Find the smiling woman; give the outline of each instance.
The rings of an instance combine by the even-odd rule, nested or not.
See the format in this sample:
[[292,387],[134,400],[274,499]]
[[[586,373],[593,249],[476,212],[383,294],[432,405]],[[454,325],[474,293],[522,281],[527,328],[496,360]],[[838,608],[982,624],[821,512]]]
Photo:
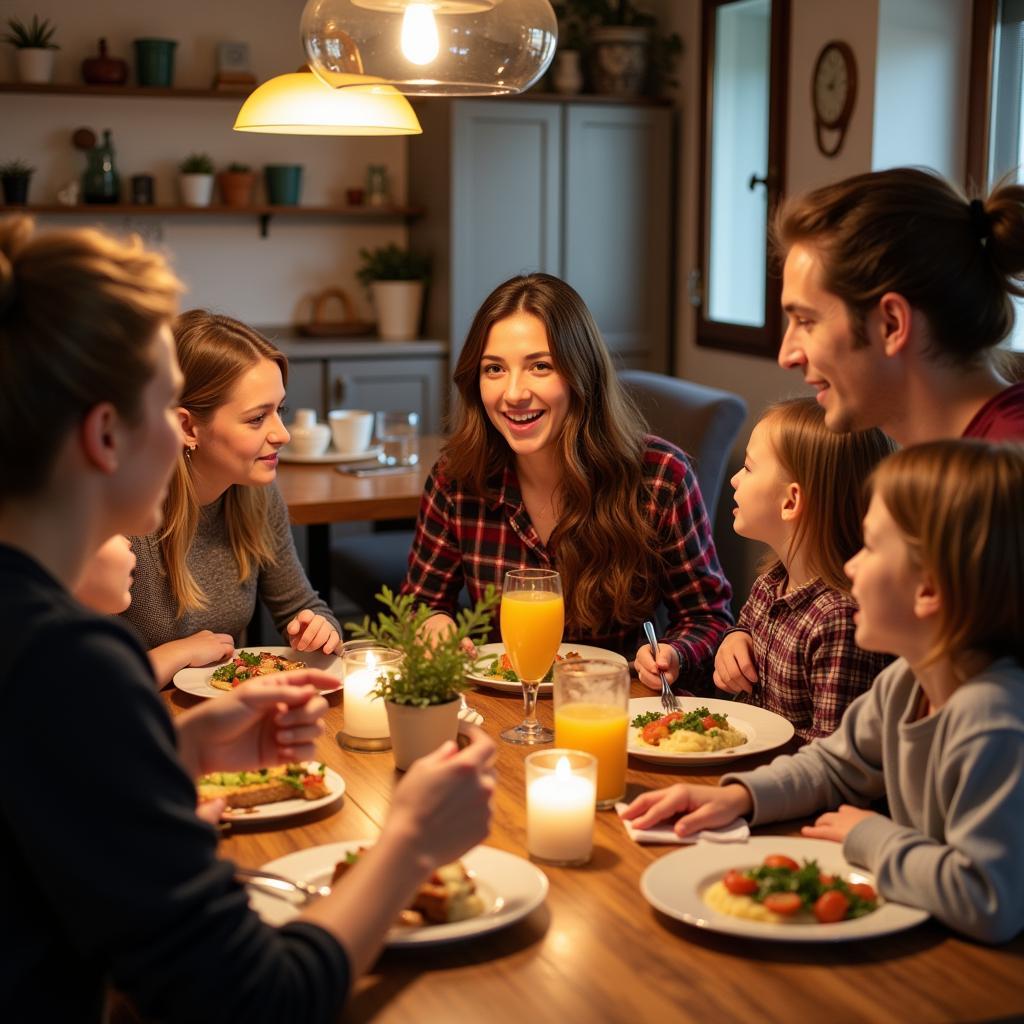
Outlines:
[[506,571],[525,568],[558,569],[565,587],[566,641],[591,643],[636,658],[639,673],[658,681],[654,659],[640,637],[640,626],[663,602],[669,610],[670,625],[657,662],[672,679],[682,677],[692,689],[708,682],[714,650],[731,621],[728,610],[730,588],[719,567],[707,515],[687,456],[668,442],[647,434],[645,424],[619,384],[601,334],[580,296],[567,283],[543,273],[512,278],[493,291],[476,314],[454,374],[459,395],[453,434],[427,482],[404,589],[437,610],[430,628],[448,628],[463,582],[475,601],[490,583],[500,588]]
[[236,320],[194,309],[180,315],[174,324],[174,336],[185,382],[178,413],[183,443],[164,507],[164,529],[132,541],[138,560],[132,606],[124,614],[151,648],[160,645],[159,676],[168,678],[179,669],[196,663],[201,648],[208,661],[208,644],[197,641],[203,630],[225,635],[228,648],[238,643],[259,597],[265,602],[279,630],[296,650],[335,650],[341,631],[329,608],[313,591],[296,556],[284,503],[275,486],[278,452],[290,437],[282,421],[287,373],[287,359],[259,334]]

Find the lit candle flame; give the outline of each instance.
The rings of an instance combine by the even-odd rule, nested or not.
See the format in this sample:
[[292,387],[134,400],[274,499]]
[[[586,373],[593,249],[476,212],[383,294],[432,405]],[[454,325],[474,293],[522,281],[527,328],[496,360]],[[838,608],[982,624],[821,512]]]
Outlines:
[[401,30],[401,50],[406,59],[417,65],[425,65],[430,63],[437,57],[440,47],[437,27],[431,3],[410,3],[405,10]]
[[556,764],[555,772],[555,776],[559,778],[565,778],[572,775],[572,771],[570,763],[567,757],[563,755],[559,759]]

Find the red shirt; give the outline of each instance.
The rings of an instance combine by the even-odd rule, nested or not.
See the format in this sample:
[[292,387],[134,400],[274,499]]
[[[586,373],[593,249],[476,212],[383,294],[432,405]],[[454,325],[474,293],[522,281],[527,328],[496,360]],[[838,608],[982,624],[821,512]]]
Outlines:
[[1024,381],[1010,386],[985,403],[971,421],[962,435],[966,438],[979,438],[991,441],[1024,441]]
[[[478,601],[488,583],[500,589],[507,571],[522,568],[557,568],[556,552],[544,544],[531,523],[522,498],[515,469],[510,465],[492,480],[485,498],[466,492],[444,474],[443,458],[433,469],[424,490],[403,593],[414,593],[427,605],[454,616],[460,590],[465,582],[471,601]],[[648,437],[642,463],[647,492],[645,510],[659,538],[664,567],[658,590],[671,618],[663,640],[677,649],[682,667],[679,680],[705,688],[718,644],[733,621],[728,607],[732,591],[719,565],[710,526],[699,488],[685,453],[658,437]],[[566,630],[565,642],[583,642],[619,652],[631,660],[643,642],[641,622],[615,622],[599,637]],[[653,606],[645,616],[654,619]]]
[[893,659],[888,655],[864,651],[855,645],[852,616],[857,606],[850,596],[816,579],[785,595],[788,574],[779,566],[756,579],[749,598],[741,610],[736,629],[750,633],[759,680],[751,694],[739,693],[735,700],[765,708],[789,720],[802,740],[829,735],[836,729],[848,704],[870,688],[875,676]]

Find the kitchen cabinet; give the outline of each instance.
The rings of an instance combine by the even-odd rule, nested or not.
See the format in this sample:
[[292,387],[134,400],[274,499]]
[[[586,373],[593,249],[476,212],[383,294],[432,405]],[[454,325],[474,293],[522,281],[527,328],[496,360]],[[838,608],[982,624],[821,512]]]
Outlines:
[[448,376],[447,345],[439,341],[382,342],[378,340],[302,339],[288,331],[264,328],[260,330],[289,358],[288,404],[290,408],[315,408],[322,419],[330,409],[343,408],[377,411],[414,411],[420,414],[423,434],[442,433],[444,411],[442,403]]
[[434,283],[428,315],[428,333],[449,339],[453,365],[478,305],[497,284],[520,272],[543,271],[566,279],[586,300],[618,365],[665,372],[670,362],[673,195],[672,159],[673,111],[667,106],[563,102],[552,96],[551,101],[465,100],[420,103],[416,109],[425,133],[408,141],[410,203],[426,206],[430,212],[410,227],[411,244],[434,255]]

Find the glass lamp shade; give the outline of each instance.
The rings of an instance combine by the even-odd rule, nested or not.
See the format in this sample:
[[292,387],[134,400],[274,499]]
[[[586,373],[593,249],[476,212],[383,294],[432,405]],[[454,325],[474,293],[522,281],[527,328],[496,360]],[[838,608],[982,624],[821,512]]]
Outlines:
[[542,76],[554,56],[557,40],[557,22],[549,0],[307,0],[300,25],[303,44],[312,71],[336,90],[348,88],[347,76],[357,71],[380,78],[405,94],[427,96],[507,95],[525,91]]
[[398,90],[376,78],[355,74],[339,75],[346,87],[342,89],[332,89],[310,71],[279,75],[260,85],[244,102],[233,125],[236,131],[279,134],[377,136],[421,134],[422,128],[408,101]]

